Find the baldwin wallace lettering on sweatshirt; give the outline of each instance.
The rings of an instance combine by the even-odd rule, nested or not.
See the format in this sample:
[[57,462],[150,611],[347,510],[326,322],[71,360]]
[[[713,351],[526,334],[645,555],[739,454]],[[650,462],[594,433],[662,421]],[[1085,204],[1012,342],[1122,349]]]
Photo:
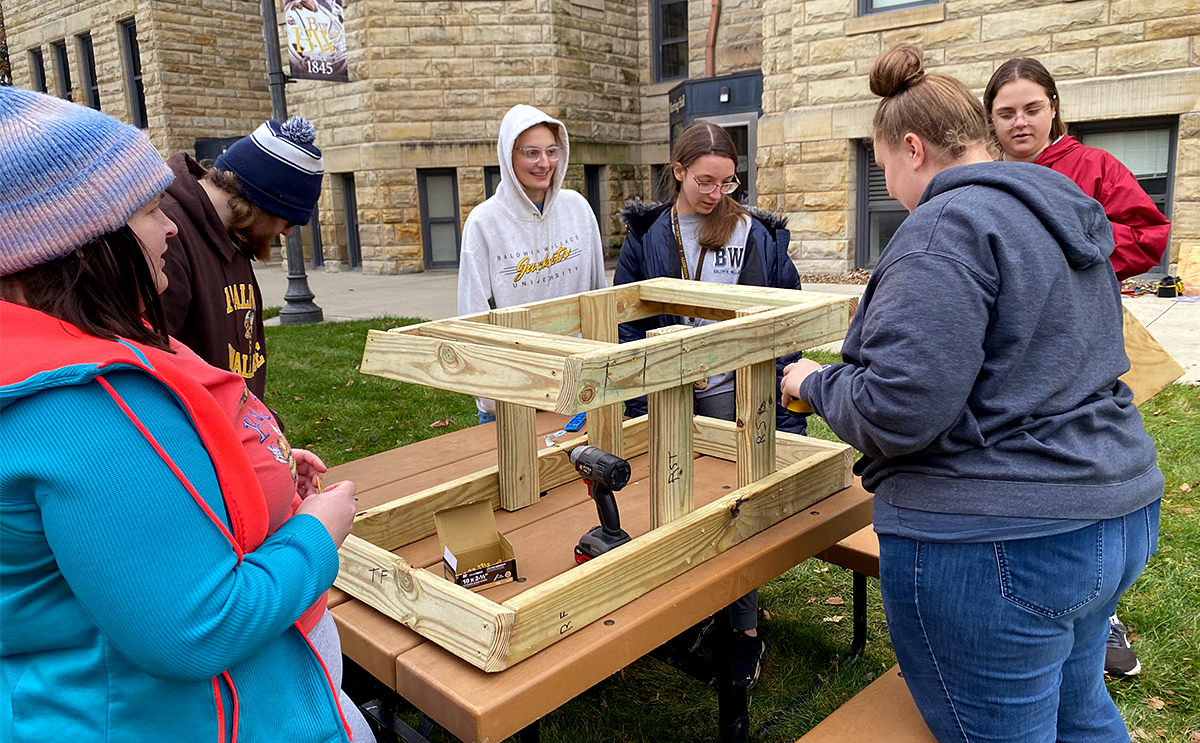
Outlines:
[[231,344],[227,344],[228,352],[228,366],[229,370],[247,379],[252,378],[265,362],[261,342],[255,337],[255,314],[257,307],[253,288],[250,284],[239,283],[225,286],[226,314],[243,313],[244,338],[248,341],[247,348],[252,348],[252,353],[243,353]]
[[527,250],[502,253],[494,256],[497,274],[511,281],[514,287],[527,286],[550,282],[577,274],[583,266],[582,239],[576,234],[560,241],[559,245],[546,250]]

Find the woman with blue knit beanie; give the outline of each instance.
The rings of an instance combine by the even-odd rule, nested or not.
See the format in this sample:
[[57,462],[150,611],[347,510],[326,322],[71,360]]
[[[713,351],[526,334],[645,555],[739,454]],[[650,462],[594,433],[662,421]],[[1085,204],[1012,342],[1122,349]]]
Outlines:
[[304,459],[295,494],[303,500],[290,514],[276,515],[229,415],[204,381],[192,377],[200,361],[166,335],[158,295],[166,285],[163,255],[175,228],[158,207],[172,174],[141,131],[84,107],[28,91],[0,87],[0,387],[0,605],[2,685],[0,739],[7,741],[276,741],[347,741],[352,737],[335,683],[298,621],[331,585],[338,569],[337,547],[348,533],[355,509],[353,483],[339,483],[316,492],[312,459]]

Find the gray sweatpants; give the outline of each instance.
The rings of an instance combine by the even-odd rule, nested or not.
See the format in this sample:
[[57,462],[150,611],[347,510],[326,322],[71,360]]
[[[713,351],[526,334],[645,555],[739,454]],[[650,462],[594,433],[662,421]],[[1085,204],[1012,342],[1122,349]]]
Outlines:
[[357,706],[342,690],[343,666],[340,640],[336,625],[330,613],[327,609],[317,624],[309,634],[308,638],[328,670],[332,681],[339,694],[338,700],[346,721],[351,729],[353,743],[377,743],[374,734],[362,713]]

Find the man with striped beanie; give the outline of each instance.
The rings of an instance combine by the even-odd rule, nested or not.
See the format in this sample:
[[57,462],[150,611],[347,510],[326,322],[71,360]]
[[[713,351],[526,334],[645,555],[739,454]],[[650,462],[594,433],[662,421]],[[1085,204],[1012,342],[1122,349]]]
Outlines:
[[311,122],[296,116],[286,122],[266,121],[250,135],[238,140],[207,169],[183,152],[166,161],[177,176],[162,203],[162,209],[178,227],[178,236],[169,240],[165,270],[170,285],[161,297],[169,332],[211,364],[243,375],[251,392],[260,398],[264,396],[266,352],[262,318],[262,297],[250,261],[268,259],[273,240],[308,222],[321,192],[323,162]]

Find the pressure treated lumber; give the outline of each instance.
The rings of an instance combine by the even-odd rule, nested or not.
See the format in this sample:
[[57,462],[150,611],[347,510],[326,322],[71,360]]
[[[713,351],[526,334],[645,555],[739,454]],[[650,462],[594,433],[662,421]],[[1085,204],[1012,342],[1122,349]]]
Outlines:
[[[518,510],[538,502],[540,490],[537,476],[538,470],[535,417],[537,412],[533,408],[497,400],[496,405],[496,428],[497,440],[500,507],[508,511]],[[490,314],[491,325],[509,329],[527,329],[529,324],[529,311],[521,306],[494,310]]]
[[[743,487],[758,480],[775,471],[776,401],[776,361],[772,359],[736,369],[736,403],[738,486]],[[737,317],[743,317],[770,310],[766,306],[737,309]]]
[[377,609],[389,615],[462,658],[485,670],[501,670],[504,666],[514,612],[425,570],[414,568],[398,556],[351,535],[339,549],[340,567],[335,585]]
[[[738,427],[735,422],[715,419],[696,415],[693,420],[693,437],[695,454],[714,457],[732,462],[736,461]],[[845,451],[847,447],[844,443],[821,440],[817,438],[776,431],[776,469],[780,469],[805,459],[815,453],[826,451]]]
[[[693,384],[687,383],[648,394],[647,410],[649,419],[650,499],[651,528],[658,528],[694,510],[692,425],[693,413]],[[648,331],[647,337],[656,338],[689,330],[689,326],[675,325]]]
[[516,614],[508,650],[508,665],[512,665],[656,587],[850,484],[846,463],[850,451],[818,453],[720,499],[650,533],[537,586],[503,603]]
[[[499,479],[497,467],[490,467],[361,512],[355,519],[352,534],[385,550],[393,550],[436,533],[433,516],[437,511],[485,499],[490,501],[494,509],[499,507]],[[579,477],[567,458],[568,449],[588,443],[584,435],[541,450],[538,454],[538,477],[541,487],[549,490]],[[647,418],[641,417],[623,423],[623,438],[627,457],[638,456],[647,452]]]
[[[658,279],[527,306],[531,334],[555,330],[542,339],[528,333],[506,332],[482,324],[478,315],[369,334],[361,369],[365,373],[572,415],[812,347],[844,337],[855,300],[848,297],[757,287],[730,287],[669,279]],[[719,319],[748,306],[765,306],[773,309],[689,330],[678,338],[648,338],[626,344],[601,343],[598,339],[564,339],[561,333],[581,331],[585,309],[601,304],[614,309],[617,323],[666,312]],[[596,328],[610,328],[611,323],[597,321]]]
[[1139,405],[1152,397],[1184,374],[1184,369],[1151,334],[1147,328],[1127,308],[1123,306],[1123,316],[1125,349],[1132,368],[1119,378],[1132,389],[1134,405]]
[[[584,338],[611,344],[618,343],[617,310],[617,295],[611,292],[579,295],[579,300],[581,331]],[[613,403],[587,412],[588,443],[617,456],[622,457],[621,423],[623,416],[623,403]]]

